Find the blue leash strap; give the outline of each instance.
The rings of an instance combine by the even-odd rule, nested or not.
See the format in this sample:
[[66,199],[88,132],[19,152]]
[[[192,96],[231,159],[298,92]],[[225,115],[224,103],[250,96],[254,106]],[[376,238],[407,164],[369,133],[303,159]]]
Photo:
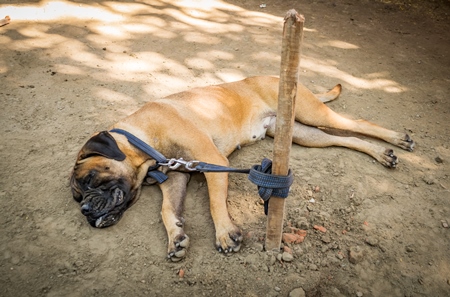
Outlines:
[[[291,170],[290,169],[287,176],[275,175],[271,174],[272,170],[272,161],[266,158],[265,158],[260,165],[255,165],[250,169],[239,169],[202,162],[192,161],[194,162],[183,162],[189,171],[210,172],[232,172],[249,174],[248,179],[253,183],[257,185],[259,195],[264,201],[264,209],[266,216],[268,212],[268,205],[270,197],[274,196],[282,198],[287,198],[289,193],[290,186],[292,185],[294,178]],[[157,169],[161,166],[170,164],[168,159],[149,145],[132,134],[124,130],[115,128],[109,131],[124,135],[130,143],[151,157],[156,160],[157,164],[149,168],[147,176],[155,179],[158,183],[162,183],[168,179],[167,175]],[[191,167],[192,166],[195,162],[195,166]]]
[[203,162],[200,162],[194,167],[196,171],[203,172],[227,172],[244,173],[249,174],[250,170],[251,169],[239,169],[223,166],[211,164]]
[[272,162],[270,159],[264,158],[261,165],[255,165],[250,169],[239,169],[216,165],[203,162],[199,162],[195,167],[195,171],[204,172],[227,172],[244,173],[249,174],[248,179],[258,187],[258,194],[264,201],[264,209],[266,216],[268,212],[268,205],[270,197],[274,196],[282,198],[287,198],[289,193],[290,186],[292,185],[294,178],[291,170],[290,169],[287,176],[275,175],[271,174],[272,170]]
[[260,197],[264,200],[264,211],[267,216],[268,210],[268,206],[270,197],[274,196],[282,198],[287,198],[289,193],[290,187],[294,180],[294,178],[291,170],[290,169],[287,176],[275,175],[271,174],[272,170],[272,161],[266,158],[265,158],[260,165],[254,165],[251,169],[249,173],[248,179],[253,183],[257,185],[258,189],[258,193]]

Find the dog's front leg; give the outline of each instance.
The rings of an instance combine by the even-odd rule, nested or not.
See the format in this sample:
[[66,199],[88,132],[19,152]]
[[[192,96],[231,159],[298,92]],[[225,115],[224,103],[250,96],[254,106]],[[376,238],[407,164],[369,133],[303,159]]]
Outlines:
[[214,221],[216,233],[216,247],[218,251],[226,253],[239,251],[242,240],[242,234],[238,227],[233,224],[229,215],[227,208],[228,178],[228,173],[204,173],[207,180],[208,188],[210,199],[210,208],[213,221]]
[[182,215],[186,193],[186,189],[190,174],[178,172],[168,172],[168,180],[161,184],[160,187],[163,195],[162,212],[162,217],[168,236],[168,258],[175,262],[179,261],[185,256],[187,248],[189,244],[189,237],[184,232],[184,219]]

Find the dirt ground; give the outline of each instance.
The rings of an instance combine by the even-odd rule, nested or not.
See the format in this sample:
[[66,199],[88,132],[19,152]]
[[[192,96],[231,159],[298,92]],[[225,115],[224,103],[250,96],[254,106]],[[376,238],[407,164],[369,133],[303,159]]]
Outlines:
[[[450,102],[448,98],[450,82],[450,6],[447,0],[424,1],[408,0],[201,1],[144,0],[135,2],[95,1],[1,1],[0,18],[10,15],[11,23],[0,28],[1,175],[0,182],[1,231],[0,254],[0,296],[304,296],[450,296],[450,121]],[[228,257],[214,250],[214,230],[209,211],[206,185],[202,175],[194,175],[189,185],[185,213],[186,229],[192,241],[186,259],[176,264],[166,260],[166,234],[160,217],[161,195],[158,187],[146,187],[137,203],[127,211],[119,224],[107,229],[95,229],[89,226],[71,195],[68,178],[77,153],[93,132],[105,129],[119,119],[131,113],[149,100],[193,87],[231,81],[254,75],[279,75],[282,18],[291,7],[306,17],[301,66],[301,81],[315,92],[321,92],[338,83],[344,86],[343,96],[329,105],[335,110],[355,118],[365,118],[391,129],[408,132],[417,143],[414,153],[392,147],[401,161],[397,168],[390,171],[361,153],[341,148],[314,149],[293,146],[290,165],[296,176],[286,207],[286,231],[292,226],[308,231],[304,243],[288,244],[294,258],[272,261],[263,249],[266,221],[255,187],[242,175],[231,175],[229,202],[230,214],[246,235],[241,251]],[[232,166],[247,168],[272,154],[272,138],[234,153],[230,159]],[[314,229],[314,225],[326,227],[326,234]]]

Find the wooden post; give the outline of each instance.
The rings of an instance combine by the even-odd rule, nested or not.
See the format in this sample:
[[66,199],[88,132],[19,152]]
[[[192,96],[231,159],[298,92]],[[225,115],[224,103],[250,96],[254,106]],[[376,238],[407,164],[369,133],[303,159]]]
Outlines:
[[[288,175],[289,167],[289,160],[292,143],[293,126],[295,119],[295,101],[296,97],[301,50],[301,44],[303,37],[303,31],[304,17],[300,15],[292,8],[287,13],[284,19],[281,59],[277,117],[274,140],[274,152],[272,168],[272,173],[276,175]],[[283,228],[285,199],[273,196],[269,200],[265,250],[279,252],[281,244],[281,240]]]

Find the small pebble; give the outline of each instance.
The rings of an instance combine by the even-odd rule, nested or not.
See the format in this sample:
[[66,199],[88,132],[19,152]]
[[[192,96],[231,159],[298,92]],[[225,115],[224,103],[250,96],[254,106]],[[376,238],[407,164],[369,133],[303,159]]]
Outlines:
[[299,217],[296,222],[296,227],[302,229],[309,229],[310,225],[309,226],[308,219],[305,217]]
[[276,259],[281,262],[282,260],[282,254],[277,254]]
[[363,293],[358,291],[356,294],[356,296],[361,297],[363,296]]
[[293,255],[287,252],[283,252],[282,256],[282,260],[286,262],[290,262],[294,259]]
[[322,235],[321,241],[327,244],[331,242],[331,240],[330,236],[326,235],[324,235],[323,237]]
[[270,263],[269,261],[270,265],[274,265],[277,259],[274,255],[271,255],[270,258]]
[[352,246],[354,247],[350,247],[349,254],[349,259],[350,263],[355,264],[359,263],[363,258],[364,257],[364,253],[362,249],[358,246]]
[[293,290],[289,293],[289,297],[305,297],[306,295],[305,290],[304,292],[303,288],[297,288]]
[[291,248],[287,246],[283,246],[283,251],[289,253],[289,254],[293,254],[293,253]]
[[443,163],[443,159],[439,156],[437,156],[436,158],[435,156],[435,161],[440,164]]
[[263,244],[259,243],[253,243],[252,248],[257,251],[261,252],[265,249],[264,248]]
[[315,229],[323,233],[326,233],[327,229],[326,228],[322,226],[314,225],[314,229]]
[[365,242],[371,246],[375,246],[374,247],[378,245],[378,239],[374,238],[376,237],[370,236],[366,238],[365,241]]
[[432,176],[431,175],[426,175],[428,176],[424,176],[422,179],[426,184],[431,185],[432,185],[436,183],[436,179]]

